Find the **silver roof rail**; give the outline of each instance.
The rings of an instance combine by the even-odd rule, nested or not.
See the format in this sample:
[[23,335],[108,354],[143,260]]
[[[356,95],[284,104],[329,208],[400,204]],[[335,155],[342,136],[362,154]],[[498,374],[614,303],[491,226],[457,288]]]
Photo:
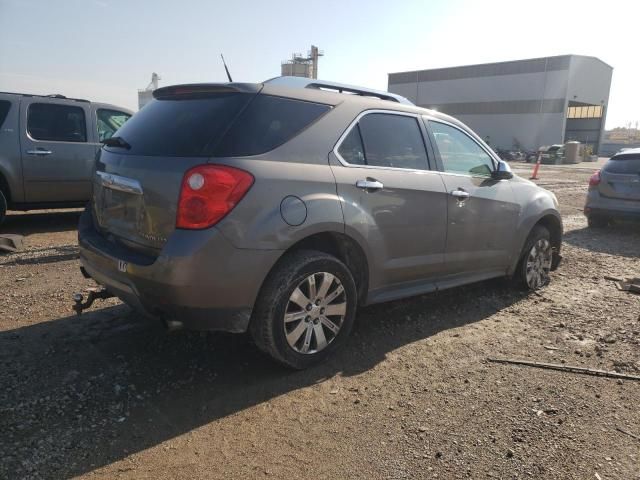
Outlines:
[[375,97],[384,100],[392,101],[404,104],[415,105],[410,101],[402,96],[384,91],[343,84],[335,82],[307,78],[303,77],[284,76],[275,77],[264,82],[272,85],[281,86],[292,88],[308,88],[333,91],[362,96]]

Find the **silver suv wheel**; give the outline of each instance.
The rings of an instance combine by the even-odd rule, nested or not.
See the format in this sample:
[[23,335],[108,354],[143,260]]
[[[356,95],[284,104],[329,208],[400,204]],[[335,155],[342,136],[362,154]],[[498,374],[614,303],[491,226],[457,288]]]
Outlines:
[[324,350],[337,336],[342,326],[347,310],[347,299],[345,290],[337,277],[327,272],[318,272],[310,275],[301,282],[293,291],[286,306],[283,322],[287,342],[294,351],[303,354],[313,354]]
[[549,240],[545,238],[539,238],[529,250],[526,261],[526,269],[525,273],[527,286],[534,290],[543,286],[549,282],[549,274],[552,263],[552,249]]

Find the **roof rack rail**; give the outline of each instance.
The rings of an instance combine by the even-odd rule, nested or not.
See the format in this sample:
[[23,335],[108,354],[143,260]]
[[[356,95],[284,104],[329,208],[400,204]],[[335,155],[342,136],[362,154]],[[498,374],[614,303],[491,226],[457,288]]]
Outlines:
[[263,83],[294,88],[307,88],[332,91],[354,95],[372,97],[404,104],[415,105],[410,101],[402,96],[384,91],[360,87],[334,82],[319,80],[302,77],[284,76],[269,79]]
[[59,94],[50,94],[44,95],[34,94],[15,92],[10,92],[0,91],[0,94],[4,94],[17,95],[28,97],[48,98],[63,99],[75,101],[90,103],[90,101],[85,99],[67,97],[63,95]]

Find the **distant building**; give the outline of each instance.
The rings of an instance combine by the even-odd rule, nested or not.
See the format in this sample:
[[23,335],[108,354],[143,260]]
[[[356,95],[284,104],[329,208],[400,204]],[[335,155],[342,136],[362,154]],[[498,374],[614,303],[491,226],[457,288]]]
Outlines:
[[153,91],[157,89],[159,81],[161,78],[157,73],[153,72],[151,81],[147,87],[143,90],[138,90],[138,104],[140,110],[148,103],[153,99]]
[[574,55],[552,57],[395,73],[390,73],[388,79],[388,91],[404,96],[418,105],[452,115],[467,124],[493,147],[505,149],[517,148],[534,150],[541,146],[576,140],[589,145],[597,152],[602,141],[613,68],[595,57]]
[[319,57],[324,55],[324,52],[319,50],[317,46],[312,45],[306,57],[299,53],[292,54],[292,58],[281,63],[281,76],[293,76],[317,79]]

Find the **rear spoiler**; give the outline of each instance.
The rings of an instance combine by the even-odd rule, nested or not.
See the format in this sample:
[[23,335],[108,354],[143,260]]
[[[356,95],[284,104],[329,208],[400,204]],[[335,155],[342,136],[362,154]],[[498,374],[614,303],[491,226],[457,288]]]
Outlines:
[[188,84],[176,85],[159,88],[153,91],[153,97],[157,99],[163,99],[181,97],[200,97],[224,93],[258,93],[262,88],[262,84],[244,83],[207,83],[205,84]]

